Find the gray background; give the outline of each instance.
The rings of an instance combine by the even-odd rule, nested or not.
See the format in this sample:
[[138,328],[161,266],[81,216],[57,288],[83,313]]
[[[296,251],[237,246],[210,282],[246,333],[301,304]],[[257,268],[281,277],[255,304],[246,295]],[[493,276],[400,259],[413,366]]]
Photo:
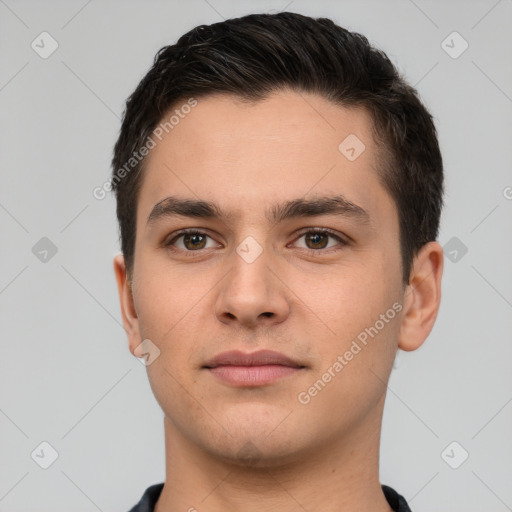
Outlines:
[[[150,65],[156,51],[196,25],[250,13],[289,10],[315,16],[330,16],[339,24],[362,33],[387,52],[419,92],[436,119],[446,170],[446,202],[439,239],[446,256],[441,309],[431,336],[417,352],[400,352],[390,381],[383,423],[381,455],[381,482],[392,486],[405,496],[414,511],[497,512],[512,510],[512,341],[512,170],[512,58],[512,0],[434,2],[425,0],[316,2],[195,0],[190,2],[32,1],[0,0],[0,168],[2,183],[0,190],[1,256],[0,267],[0,511],[125,511],[137,502],[147,486],[164,480],[163,416],[150,390],[144,365],[130,354],[121,324],[112,260],[118,249],[113,197],[96,200],[91,191],[108,180],[110,158],[125,101]],[[46,30],[60,46],[45,60],[30,45]],[[54,447],[59,456],[47,470],[39,466],[51,456],[43,441]],[[451,32],[456,31],[470,46],[459,56],[465,42]],[[50,247],[47,237],[58,250],[53,255]]]

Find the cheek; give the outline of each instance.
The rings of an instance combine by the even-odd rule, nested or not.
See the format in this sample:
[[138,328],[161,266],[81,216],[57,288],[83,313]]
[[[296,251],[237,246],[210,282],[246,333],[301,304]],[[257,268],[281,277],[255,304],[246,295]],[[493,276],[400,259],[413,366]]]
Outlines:
[[[188,401],[183,389],[193,389],[195,384],[188,360],[193,347],[199,346],[198,332],[195,319],[200,302],[201,295],[191,282],[188,288],[173,274],[157,269],[154,264],[144,268],[153,268],[151,274],[139,276],[141,284],[138,288],[136,298],[138,309],[140,332],[142,337],[150,340],[160,349],[159,357],[151,364],[147,366],[148,379],[155,397],[164,411],[175,411],[176,415],[186,417],[196,413],[193,401]],[[194,288],[196,293],[190,293]]]
[[366,392],[373,392],[365,386],[379,385],[378,378],[371,371],[382,378],[389,372],[396,353],[401,318],[400,314],[401,306],[395,274],[396,269],[387,269],[384,258],[376,258],[373,265],[368,265],[366,272],[343,271],[337,274],[331,274],[330,278],[315,288],[311,285],[313,281],[302,281],[300,294],[307,297],[307,307],[313,314],[307,313],[316,323],[316,318],[321,319],[322,334],[314,350],[318,350],[320,364],[316,369],[318,378],[337,361],[338,356],[346,356],[342,378],[335,379],[338,385],[345,381],[344,385],[356,391],[356,395]]
[[194,281],[180,279],[179,273],[175,270],[171,271],[155,259],[146,261],[140,257],[139,262],[139,272],[135,274],[134,300],[139,322],[141,335],[157,341],[165,339],[171,335],[174,330],[179,328],[181,320],[187,322],[187,316],[192,313],[194,307],[200,299],[200,294]]
[[377,319],[374,317],[388,308],[387,302],[389,292],[385,283],[381,276],[370,268],[365,272],[346,267],[340,267],[336,269],[331,269],[328,276],[321,278],[315,277],[305,278],[304,275],[295,280],[294,290],[303,301],[303,307],[307,315],[317,320],[325,326],[325,336],[336,338],[341,342],[350,340],[357,335],[359,331]]

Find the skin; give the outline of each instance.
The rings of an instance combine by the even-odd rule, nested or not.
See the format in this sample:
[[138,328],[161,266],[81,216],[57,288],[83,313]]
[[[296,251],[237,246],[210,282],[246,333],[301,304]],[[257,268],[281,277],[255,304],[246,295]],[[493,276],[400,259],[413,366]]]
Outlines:
[[[408,287],[402,286],[398,215],[394,202],[379,182],[376,169],[379,158],[371,133],[371,117],[366,110],[340,107],[315,94],[280,91],[256,103],[243,103],[233,96],[217,94],[198,99],[198,105],[150,152],[138,202],[134,267],[130,281],[121,254],[114,261],[124,325],[132,354],[140,356],[140,340],[149,339],[160,349],[160,355],[147,368],[150,385],[164,413],[166,452],[166,481],[155,512],[197,511],[294,511],[301,510],[391,512],[381,488],[378,474],[381,425],[387,384],[398,347],[409,352],[421,346],[433,327],[440,306],[443,251],[438,242],[427,243],[416,256]],[[249,352],[271,348],[301,362],[307,368],[262,387],[241,389],[220,381],[202,366],[212,357],[231,348]],[[371,225],[333,214],[269,222],[264,214],[271,204],[299,198],[311,198],[339,193],[369,212]],[[375,323],[396,301],[403,307],[307,405],[298,401],[299,392],[307,391],[349,347],[358,334]],[[169,195],[215,202],[232,215],[225,219],[168,217],[146,224],[153,207]],[[354,161],[349,161],[337,147],[351,133],[364,142],[366,150]],[[254,238],[263,250],[257,259],[249,264],[235,250],[248,235]],[[183,228],[196,228],[211,238],[187,241],[183,237],[174,241],[174,250],[162,244]],[[329,228],[350,242],[345,245],[327,235],[308,241],[307,228]]]

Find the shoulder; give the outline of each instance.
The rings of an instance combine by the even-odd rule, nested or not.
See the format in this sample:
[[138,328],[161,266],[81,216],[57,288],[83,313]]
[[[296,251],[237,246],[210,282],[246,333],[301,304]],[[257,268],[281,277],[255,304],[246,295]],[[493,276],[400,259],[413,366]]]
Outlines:
[[163,482],[148,487],[145,491],[140,500],[135,506],[131,508],[128,512],[154,512],[154,508],[163,488],[164,484]]
[[389,504],[395,512],[412,512],[407,502],[403,496],[397,493],[394,489],[390,487],[385,485],[381,485],[382,489],[387,500]]

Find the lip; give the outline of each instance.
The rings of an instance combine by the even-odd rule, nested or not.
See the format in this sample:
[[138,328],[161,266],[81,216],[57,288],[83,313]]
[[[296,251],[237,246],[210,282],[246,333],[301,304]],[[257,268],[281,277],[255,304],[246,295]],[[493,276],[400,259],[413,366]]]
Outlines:
[[262,350],[251,353],[246,353],[236,350],[220,353],[202,367],[207,370],[216,377],[225,382],[238,387],[250,387],[266,385],[284,377],[295,374],[305,367],[298,362],[278,352],[269,350]]
[[204,367],[209,368],[214,368],[220,366],[251,366],[278,365],[299,368],[304,366],[281,353],[270,350],[262,350],[251,353],[247,353],[237,350],[232,350],[219,354],[205,364]]

